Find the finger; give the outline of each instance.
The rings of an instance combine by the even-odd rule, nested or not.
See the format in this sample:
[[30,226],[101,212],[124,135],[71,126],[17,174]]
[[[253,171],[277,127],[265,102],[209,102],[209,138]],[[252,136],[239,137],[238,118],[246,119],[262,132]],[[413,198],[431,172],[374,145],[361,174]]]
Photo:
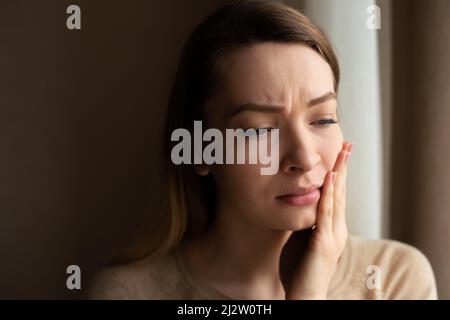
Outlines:
[[347,155],[345,159],[345,165],[347,165],[348,160],[352,152],[353,144],[354,143],[349,142],[349,144],[347,150]]
[[347,166],[350,152],[346,152],[346,155],[344,160],[344,164],[341,170],[337,172],[336,178],[334,184],[334,199],[333,224],[333,232],[336,233],[341,232],[346,230],[346,223],[345,219],[346,207],[346,188]]
[[342,170],[337,172],[336,177],[334,184],[333,204],[332,227],[334,233],[336,234],[343,231],[346,225],[345,217],[346,203],[346,174],[347,172],[345,168]]
[[347,157],[348,152],[344,150],[342,150],[338,155],[334,166],[333,171],[338,172],[343,170],[345,166],[346,162],[345,161]]
[[349,147],[348,145],[347,150],[350,154],[351,152],[353,147],[353,143],[351,142],[349,142]]
[[342,148],[342,149],[338,155],[333,170],[337,172],[343,170],[347,162],[349,154],[351,153],[352,148],[353,144],[350,142],[344,142]]
[[343,151],[351,152],[352,144],[351,142],[347,141],[343,143],[342,148]]
[[334,173],[329,171],[326,176],[325,181],[322,188],[322,193],[319,204],[317,214],[316,223],[316,227],[320,230],[332,230],[332,217],[333,213],[334,191],[333,177]]

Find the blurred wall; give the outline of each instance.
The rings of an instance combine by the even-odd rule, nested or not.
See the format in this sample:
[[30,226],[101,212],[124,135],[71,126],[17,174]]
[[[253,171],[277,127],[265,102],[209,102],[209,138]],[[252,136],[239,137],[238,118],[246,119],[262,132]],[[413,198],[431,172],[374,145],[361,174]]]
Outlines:
[[440,299],[450,299],[450,140],[450,1],[444,0],[427,1],[423,0],[397,0],[392,2],[393,10],[393,35],[392,39],[393,49],[393,70],[392,91],[393,95],[392,158],[392,184],[390,226],[392,237],[414,245],[426,254],[432,264],[437,280]]

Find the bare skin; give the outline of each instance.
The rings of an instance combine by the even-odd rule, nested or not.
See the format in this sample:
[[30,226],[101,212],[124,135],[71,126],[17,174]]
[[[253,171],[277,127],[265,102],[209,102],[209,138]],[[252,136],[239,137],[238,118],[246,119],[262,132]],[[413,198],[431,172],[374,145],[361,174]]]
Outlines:
[[[347,162],[351,149],[351,143],[345,143],[337,119],[337,105],[334,95],[333,75],[329,66],[318,53],[301,44],[265,43],[227,55],[221,63],[222,80],[220,88],[207,103],[207,120],[211,127],[222,129],[229,128],[278,128],[280,132],[280,171],[272,176],[261,176],[260,165],[227,165],[197,166],[198,175],[212,174],[217,188],[217,209],[215,222],[206,232],[187,241],[186,254],[191,268],[207,280],[212,286],[226,295],[235,299],[326,299],[330,282],[345,245],[347,234],[345,219],[345,186]],[[320,198],[316,203],[301,206],[286,204],[278,198],[295,187],[305,187],[314,184],[320,186]],[[242,112],[232,118],[227,117],[237,106],[249,102],[267,105],[280,105],[280,112]],[[331,177],[333,170],[336,174],[333,184]]]
[[345,143],[333,170],[327,174],[325,184],[319,205],[316,225],[314,229],[299,231],[293,233],[283,249],[280,261],[280,275],[286,294],[286,299],[326,299],[329,283],[344,249],[347,237],[347,230],[345,220],[345,185],[348,159],[351,153],[351,143]]

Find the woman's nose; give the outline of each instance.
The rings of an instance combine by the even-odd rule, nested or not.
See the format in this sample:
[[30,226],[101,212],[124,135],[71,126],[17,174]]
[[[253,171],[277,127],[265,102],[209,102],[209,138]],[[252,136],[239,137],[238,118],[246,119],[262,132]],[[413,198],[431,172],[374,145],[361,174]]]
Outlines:
[[284,150],[280,165],[280,170],[288,174],[310,171],[320,163],[321,159],[320,155],[317,153],[314,141],[310,138],[306,132],[300,132],[297,130],[287,137],[288,141],[285,139],[285,146],[281,146]]

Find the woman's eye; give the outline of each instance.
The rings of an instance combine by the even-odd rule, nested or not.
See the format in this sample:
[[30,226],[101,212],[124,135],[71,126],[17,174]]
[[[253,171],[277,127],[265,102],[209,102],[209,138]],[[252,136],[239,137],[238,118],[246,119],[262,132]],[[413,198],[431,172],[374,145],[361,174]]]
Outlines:
[[339,122],[333,119],[322,119],[317,121],[316,121],[311,124],[321,127],[326,127],[332,124],[335,124]]

